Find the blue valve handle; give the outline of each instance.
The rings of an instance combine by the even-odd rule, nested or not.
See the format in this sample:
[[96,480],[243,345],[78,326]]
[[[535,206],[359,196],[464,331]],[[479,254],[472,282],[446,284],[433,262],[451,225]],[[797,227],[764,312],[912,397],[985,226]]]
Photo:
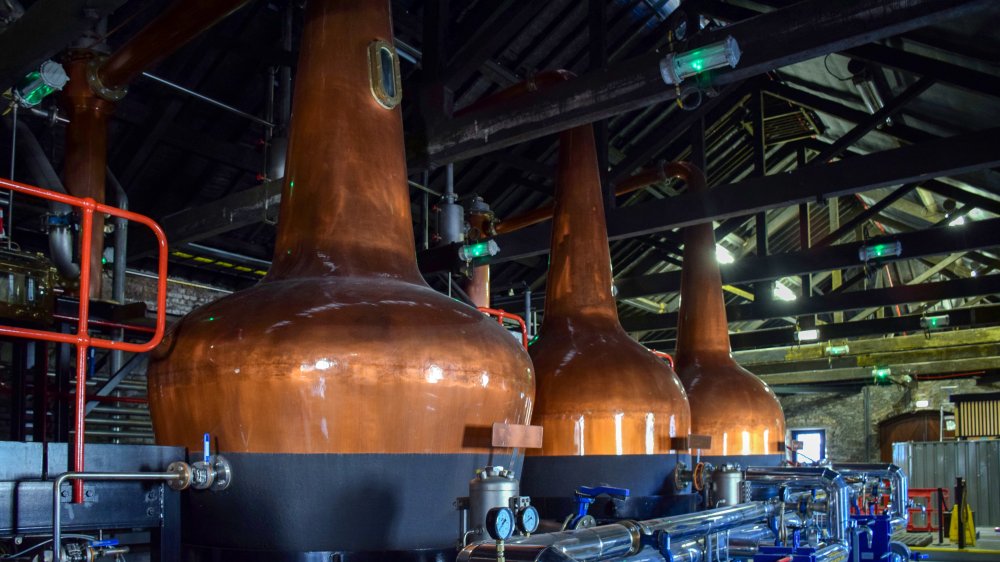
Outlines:
[[210,453],[211,440],[210,433],[206,432],[203,436],[203,460],[206,464],[209,463],[211,454]]
[[626,488],[622,488],[606,486],[580,486],[574,492],[577,508],[577,512],[576,517],[578,518],[586,515],[590,505],[593,504],[596,498],[602,495],[607,495],[613,498],[620,499],[624,499],[630,496],[630,490]]
[[89,542],[89,546],[96,548],[105,547],[116,546],[120,543],[118,539],[106,539],[104,540],[97,540]]

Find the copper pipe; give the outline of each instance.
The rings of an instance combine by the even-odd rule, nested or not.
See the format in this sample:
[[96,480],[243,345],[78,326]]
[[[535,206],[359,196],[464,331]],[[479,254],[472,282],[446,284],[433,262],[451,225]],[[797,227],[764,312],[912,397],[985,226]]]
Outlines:
[[109,57],[103,64],[97,73],[100,83],[113,90],[127,86],[146,69],[154,65],[184,45],[197,36],[246,4],[250,0],[178,0],[169,7]]
[[[490,290],[490,266],[486,264],[472,268],[471,277],[464,284],[464,290],[476,308],[489,308],[491,299]],[[467,236],[470,243],[474,243],[485,240],[493,234],[493,213],[488,211],[478,211],[473,207],[467,214],[467,221],[469,225],[469,232]]]
[[[785,421],[780,403],[768,385],[735,362],[732,356],[720,273],[716,256],[716,243],[711,222],[685,228],[680,305],[675,359],[676,369],[688,393],[692,415],[692,433],[712,436],[712,447],[705,454],[738,455],[782,453],[785,433]],[[684,180],[693,192],[707,189],[704,174],[690,163],[673,163],[666,168],[670,175]]]
[[198,446],[205,431],[213,433],[222,451],[300,453],[457,453],[488,451],[492,443],[476,438],[495,423],[528,424],[534,395],[533,373],[527,352],[496,321],[429,288],[417,272],[399,105],[388,109],[375,99],[370,75],[369,49],[393,47],[389,1],[317,0],[308,3],[295,83],[288,161],[273,266],[262,283],[197,309],[177,324],[170,343],[158,352],[149,365],[150,410],[158,444]]
[[538,339],[530,351],[538,374],[535,422],[544,426],[543,446],[538,455],[612,455],[665,453],[671,450],[671,437],[688,436],[691,418],[683,387],[670,367],[628,336],[620,325],[612,289],[612,275],[595,142],[591,125],[565,130],[560,137],[559,162],[544,320]]
[[[671,177],[672,163],[663,163],[643,170],[636,174],[624,180],[615,187],[615,196],[621,196],[663,181]],[[554,204],[550,203],[541,207],[502,221],[495,228],[497,234],[504,234],[544,222],[552,218]]]
[[[105,189],[107,154],[107,122],[114,109],[114,102],[100,96],[117,99],[115,95],[108,95],[108,91],[121,89],[146,68],[170,54],[185,43],[241,6],[249,0],[183,0],[175,3],[111,56],[95,74],[91,66],[97,55],[94,51],[76,50],[67,53],[66,67],[70,80],[63,92],[62,99],[67,115],[64,182],[68,193],[78,197],[89,197],[100,203],[105,202]],[[104,216],[95,215],[91,251],[90,286],[89,298],[100,298],[102,286],[101,267],[104,243]],[[102,86],[107,89],[96,93],[93,86]]]
[[[114,104],[97,96],[89,86],[86,78],[89,64],[95,55],[90,51],[71,51],[68,55],[65,66],[70,79],[62,93],[62,101],[67,117],[64,165],[64,184],[69,194],[82,198],[90,198],[99,203],[105,203],[107,148],[107,122],[114,110]],[[89,298],[100,298],[102,283],[102,260],[104,244],[104,214],[96,213],[93,218],[93,227],[90,248],[90,272],[80,272],[89,276]],[[81,300],[87,297],[81,294]]]

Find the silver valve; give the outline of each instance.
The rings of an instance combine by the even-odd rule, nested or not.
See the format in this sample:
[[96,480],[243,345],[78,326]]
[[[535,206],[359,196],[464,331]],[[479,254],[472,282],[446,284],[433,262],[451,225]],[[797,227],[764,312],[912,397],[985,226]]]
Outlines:
[[181,477],[175,480],[168,481],[168,485],[173,489],[179,491],[190,487],[197,490],[223,491],[232,483],[232,471],[230,463],[220,454],[212,455],[210,449],[211,439],[209,433],[204,433],[202,459],[192,464],[181,461],[177,461],[168,465],[168,471],[180,473]]

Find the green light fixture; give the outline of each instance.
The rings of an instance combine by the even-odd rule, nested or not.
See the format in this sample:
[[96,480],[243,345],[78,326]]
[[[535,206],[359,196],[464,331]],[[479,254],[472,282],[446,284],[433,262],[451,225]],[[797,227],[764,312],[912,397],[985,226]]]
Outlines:
[[39,70],[31,72],[23,78],[13,90],[16,102],[23,107],[34,107],[50,94],[63,88],[69,79],[62,66],[54,61],[47,60],[40,66]]
[[862,246],[859,250],[859,259],[863,262],[867,262],[884,258],[901,256],[902,248],[900,241],[889,242],[873,244]]
[[462,261],[471,261],[475,259],[489,256],[493,256],[499,253],[499,247],[494,240],[489,240],[483,242],[461,246],[458,251],[459,257]]
[[660,61],[661,76],[666,83],[674,85],[679,84],[685,79],[705,71],[726,66],[735,67],[740,60],[741,52],[737,42],[731,35],[724,40],[682,53],[670,53]]

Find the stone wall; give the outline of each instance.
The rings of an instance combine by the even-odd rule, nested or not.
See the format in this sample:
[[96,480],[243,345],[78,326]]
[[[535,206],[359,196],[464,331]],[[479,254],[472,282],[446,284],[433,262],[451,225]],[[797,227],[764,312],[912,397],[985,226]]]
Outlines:
[[[167,288],[167,305],[166,312],[168,316],[179,317],[185,315],[196,308],[227,295],[229,291],[211,289],[200,286],[193,286],[177,279],[176,282],[169,282]],[[145,302],[150,312],[156,312],[156,280],[132,274],[128,274],[125,288],[126,302]],[[102,288],[106,298],[110,299],[111,278],[107,275]]]
[[[994,392],[1000,389],[1000,385],[987,385],[977,386],[973,378],[931,380],[879,386],[868,385],[861,391],[850,394],[825,393],[782,396],[781,400],[789,430],[803,428],[818,428],[826,430],[827,457],[834,462],[877,462],[879,458],[879,447],[878,424],[882,421],[896,415],[916,410],[915,401],[928,399],[929,403],[925,409],[936,411],[943,405],[946,412],[953,412],[953,405],[949,401],[949,395],[982,392]],[[871,423],[865,428],[864,392],[869,394],[870,417]],[[867,456],[865,444],[866,434],[869,440]]]

